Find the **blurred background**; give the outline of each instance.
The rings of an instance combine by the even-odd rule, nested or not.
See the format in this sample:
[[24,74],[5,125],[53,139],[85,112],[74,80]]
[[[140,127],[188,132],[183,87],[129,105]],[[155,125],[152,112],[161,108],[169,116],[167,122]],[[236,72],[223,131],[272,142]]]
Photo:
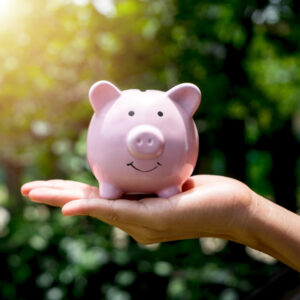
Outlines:
[[[195,117],[200,137],[200,152],[195,174],[216,174],[234,177],[248,184],[253,190],[295,212],[300,206],[300,2],[295,0],[204,1],[194,0],[25,0],[0,0],[0,280],[0,299],[108,299],[117,300],[140,299],[296,299],[299,275],[272,258],[244,246],[222,240],[205,238],[145,246],[139,245],[123,232],[90,218],[82,217],[63,218],[59,209],[31,203],[19,194],[21,183],[39,179],[62,178],[97,184],[88,167],[85,155],[86,132],[92,112],[87,96],[90,86],[96,81],[104,79],[112,81],[121,89],[133,88],[166,90],[179,83],[191,82],[199,86],[203,96],[201,105]],[[268,297],[271,290],[276,296]]]

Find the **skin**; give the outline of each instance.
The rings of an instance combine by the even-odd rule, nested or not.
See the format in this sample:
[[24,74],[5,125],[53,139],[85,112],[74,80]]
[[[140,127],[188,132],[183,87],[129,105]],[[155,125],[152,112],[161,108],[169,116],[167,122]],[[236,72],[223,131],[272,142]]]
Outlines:
[[32,201],[55,206],[62,207],[62,212],[65,216],[82,215],[91,216],[123,230],[140,243],[148,244],[176,240],[205,237],[216,237],[231,240],[251,247],[264,252],[276,258],[296,270],[300,272],[300,216],[279,206],[255,193],[247,186],[241,182],[227,177],[206,175],[197,175],[188,179],[183,187],[183,192],[170,198],[161,198],[129,196],[125,199],[109,200],[99,198],[98,188],[74,181],[56,180],[30,182],[22,186],[21,191],[24,196],[29,197]]

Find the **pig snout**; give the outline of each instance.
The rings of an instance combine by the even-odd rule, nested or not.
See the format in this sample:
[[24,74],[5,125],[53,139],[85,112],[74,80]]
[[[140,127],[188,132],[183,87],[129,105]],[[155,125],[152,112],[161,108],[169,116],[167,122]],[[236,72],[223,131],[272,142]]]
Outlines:
[[131,129],[127,136],[127,146],[130,154],[136,158],[141,159],[153,159],[157,157],[162,153],[164,145],[164,138],[162,134],[158,129],[153,126],[147,125],[140,125]]

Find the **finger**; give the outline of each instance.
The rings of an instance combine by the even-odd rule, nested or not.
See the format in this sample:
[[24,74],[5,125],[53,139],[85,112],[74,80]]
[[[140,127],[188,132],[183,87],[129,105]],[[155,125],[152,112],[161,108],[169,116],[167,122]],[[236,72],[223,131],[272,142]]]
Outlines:
[[90,185],[74,181],[66,180],[60,180],[54,179],[56,180],[40,181],[34,181],[26,183],[21,187],[21,192],[23,196],[28,196],[28,195],[32,189],[41,188],[66,189],[64,188],[79,188],[83,189],[91,187]]
[[196,186],[210,184],[227,181],[231,180],[232,179],[223,176],[211,175],[196,175],[189,178],[194,183],[188,182],[187,183],[187,187],[189,187],[192,185]]
[[102,199],[98,198],[99,199],[81,199],[72,201],[65,204],[62,209],[62,213],[66,216],[81,215],[86,215],[94,217],[102,220],[108,223],[113,225],[128,224],[148,224],[150,219],[151,213],[146,211],[144,207],[141,203],[141,201],[127,200],[123,199],[113,200]]
[[175,220],[176,218],[175,214],[178,214],[178,208],[181,206],[177,204],[181,199],[192,198],[194,197],[190,191],[188,191],[177,195],[169,199],[161,198],[144,198],[138,201],[122,199],[113,200],[101,199],[80,199],[68,202],[64,205],[62,211],[65,216],[80,215],[88,215],[102,220],[103,221],[116,226],[120,226],[125,224],[129,224],[147,227],[155,229],[161,228],[167,223],[171,215],[171,219]]
[[66,203],[73,200],[77,199],[88,198],[94,198],[99,196],[98,189],[93,187],[89,187],[82,189],[66,189],[62,190],[50,188],[37,188],[33,189],[29,192],[28,196],[32,201],[47,204],[53,206],[57,206],[61,207]]
[[[100,220],[108,224],[119,228],[127,233],[134,239],[139,242],[143,244],[147,244],[152,243],[157,241],[152,241],[153,237],[158,238],[161,232],[150,226],[146,225],[143,218],[137,220],[130,217],[128,219],[128,214],[124,217],[123,210],[121,215],[117,214],[120,213],[106,208],[102,209],[99,215],[99,210],[100,206],[99,203],[101,199],[90,199],[88,204],[86,200],[75,200],[67,204],[63,207],[62,211],[65,216],[81,215],[85,215],[95,217]],[[113,203],[119,200],[105,200]],[[122,199],[122,202],[127,201]]]
[[228,178],[222,176],[212,175],[197,175],[189,178],[185,181],[182,187],[182,191],[184,192],[201,185],[214,184],[220,182],[224,182],[224,180],[228,180]]

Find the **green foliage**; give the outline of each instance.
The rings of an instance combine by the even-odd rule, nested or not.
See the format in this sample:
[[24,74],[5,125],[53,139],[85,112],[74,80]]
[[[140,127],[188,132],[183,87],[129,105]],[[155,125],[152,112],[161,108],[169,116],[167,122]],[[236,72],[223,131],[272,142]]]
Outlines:
[[[167,243],[147,247],[139,245],[124,234],[96,220],[82,217],[64,218],[58,209],[32,204],[20,197],[18,190],[22,182],[39,179],[62,178],[97,184],[88,167],[85,156],[86,131],[92,112],[87,97],[90,85],[99,79],[113,80],[120,88],[159,89],[165,90],[180,82],[193,82],[201,88],[203,100],[195,119],[200,135],[200,153],[196,173],[210,173],[234,176],[247,183],[256,191],[272,199],[278,200],[278,160],[285,162],[292,180],[284,173],[287,182],[297,182],[291,187],[281,178],[282,189],[291,190],[291,208],[300,204],[299,150],[300,134],[300,59],[299,52],[300,42],[299,6],[296,0],[245,1],[147,0],[89,1],[1,0],[0,5],[0,162],[0,253],[1,257],[0,298],[7,299],[103,299],[240,299],[268,280],[280,266],[257,261],[246,254],[244,247],[231,244],[220,248],[213,247],[207,252],[203,241],[192,240]],[[242,123],[242,135],[238,136],[231,121]],[[276,137],[283,129],[288,143],[283,145]],[[241,160],[232,156],[233,151],[241,154]],[[104,2],[111,3],[104,10]]]

